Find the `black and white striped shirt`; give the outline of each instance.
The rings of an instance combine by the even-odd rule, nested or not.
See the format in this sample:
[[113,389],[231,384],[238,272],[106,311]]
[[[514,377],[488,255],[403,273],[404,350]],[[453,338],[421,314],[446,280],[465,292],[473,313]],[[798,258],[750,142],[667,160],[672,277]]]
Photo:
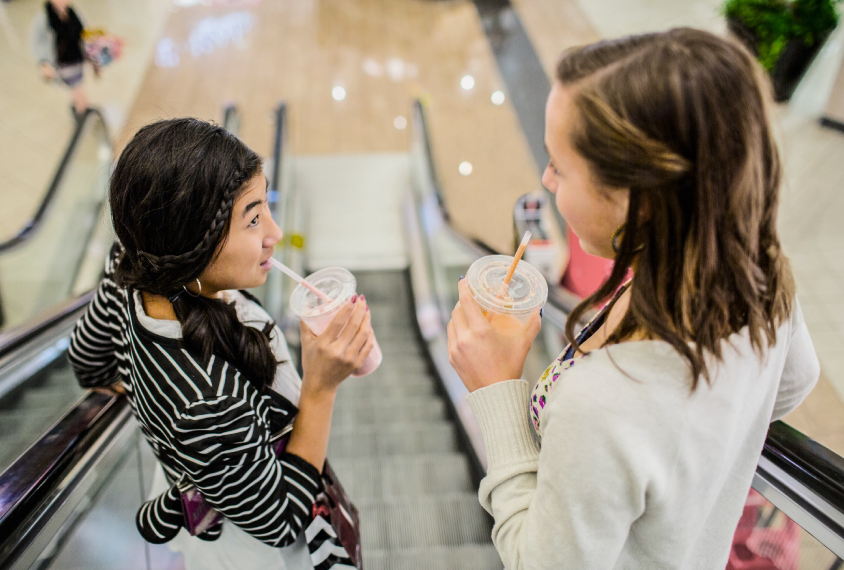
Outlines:
[[[296,455],[284,453],[277,458],[269,442],[270,435],[280,430],[291,421],[297,410],[288,399],[269,389],[261,393],[229,363],[213,356],[206,361],[187,351],[182,340],[156,334],[139,321],[139,296],[117,286],[111,278],[113,255],[95,298],[73,331],[68,357],[82,387],[100,387],[122,382],[142,431],[172,483],[185,474],[213,507],[232,522],[254,537],[269,545],[280,547],[293,543],[310,519],[315,497],[320,490],[320,475],[317,469]],[[255,303],[238,294],[235,303]],[[275,329],[273,342],[283,342],[280,331]],[[263,329],[264,321],[254,325]]]

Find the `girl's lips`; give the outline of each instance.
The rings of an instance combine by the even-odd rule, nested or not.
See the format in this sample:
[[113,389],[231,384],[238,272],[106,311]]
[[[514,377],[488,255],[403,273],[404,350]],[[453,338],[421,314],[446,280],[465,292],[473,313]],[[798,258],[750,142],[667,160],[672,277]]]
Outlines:
[[268,259],[264,262],[260,263],[260,267],[265,270],[269,271],[272,267],[272,265],[269,259]]

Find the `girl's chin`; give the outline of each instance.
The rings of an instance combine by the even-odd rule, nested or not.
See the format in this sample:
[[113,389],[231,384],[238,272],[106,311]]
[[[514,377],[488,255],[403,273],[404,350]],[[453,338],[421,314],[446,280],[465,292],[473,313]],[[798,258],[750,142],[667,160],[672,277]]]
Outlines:
[[605,259],[612,260],[616,257],[613,251],[608,252],[602,251],[597,248],[592,247],[591,245],[582,239],[579,239],[579,243],[582,250],[586,253],[593,256],[598,257]]

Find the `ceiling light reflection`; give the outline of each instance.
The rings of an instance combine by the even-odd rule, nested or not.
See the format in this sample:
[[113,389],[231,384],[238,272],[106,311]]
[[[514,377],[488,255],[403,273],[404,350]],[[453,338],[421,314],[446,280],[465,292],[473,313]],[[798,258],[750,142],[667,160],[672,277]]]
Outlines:
[[458,168],[459,171],[462,175],[467,176],[471,174],[473,169],[472,164],[466,161],[465,161],[461,163],[460,164]]
[[405,117],[401,116],[397,116],[394,120],[394,122],[393,123],[396,129],[401,130],[405,129],[407,125],[407,121]]
[[461,80],[461,87],[465,90],[470,90],[474,87],[475,83],[474,78],[470,75],[465,75]]
[[346,96],[346,92],[344,88],[340,86],[335,86],[332,90],[332,97],[337,101],[343,100]]
[[498,90],[492,93],[491,98],[492,103],[496,105],[500,105],[504,103],[505,99],[505,95],[503,91]]

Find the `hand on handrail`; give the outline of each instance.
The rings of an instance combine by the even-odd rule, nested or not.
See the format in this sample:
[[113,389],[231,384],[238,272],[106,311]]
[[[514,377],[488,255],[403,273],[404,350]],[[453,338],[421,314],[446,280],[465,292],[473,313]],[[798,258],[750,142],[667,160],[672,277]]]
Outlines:
[[110,396],[116,396],[125,395],[126,391],[122,384],[123,383],[118,382],[109,386],[92,388],[91,390],[98,393]]

